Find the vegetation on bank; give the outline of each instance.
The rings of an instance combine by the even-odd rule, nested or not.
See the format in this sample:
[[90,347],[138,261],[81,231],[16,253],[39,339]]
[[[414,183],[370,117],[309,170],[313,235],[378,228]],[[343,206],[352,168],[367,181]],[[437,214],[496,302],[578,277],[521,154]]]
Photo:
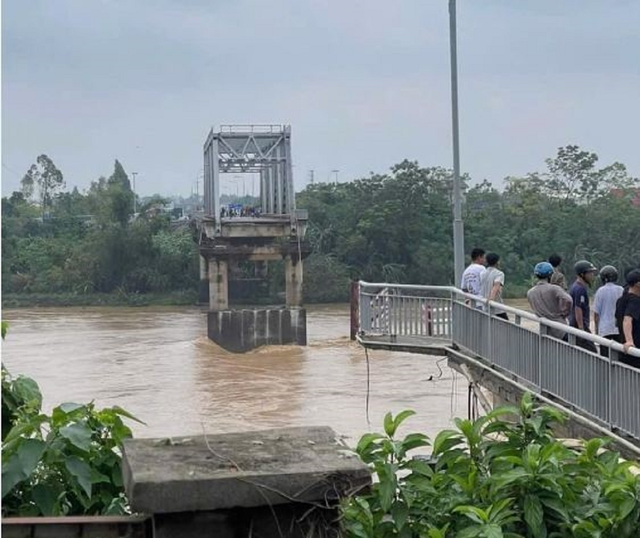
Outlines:
[[[127,513],[128,505],[123,486],[121,448],[124,439],[132,437],[131,431],[123,419],[138,420],[119,406],[97,410],[94,404],[64,403],[54,408],[50,416],[42,411],[42,397],[39,387],[33,379],[23,376],[13,377],[2,365],[2,516],[114,515]],[[6,325],[3,321],[3,339],[6,333]]]
[[[132,218],[134,196],[126,172],[117,160],[111,177],[95,180],[86,192],[64,192],[63,176],[48,157],[41,156],[25,177],[22,190],[2,199],[2,288],[4,305],[63,304],[153,304],[159,294],[179,300],[198,289],[198,250],[189,226],[172,226],[168,217],[156,211],[160,198],[141,206],[138,217]],[[506,276],[505,297],[523,297],[531,283],[533,265],[555,252],[563,256],[565,272],[571,277],[573,262],[586,257],[597,265],[613,264],[621,271],[640,265],[640,243],[636,237],[640,226],[640,181],[630,176],[620,162],[601,167],[596,154],[568,145],[546,162],[546,171],[507,177],[500,190],[487,181],[465,188],[465,240],[468,251],[476,245],[498,253]],[[417,162],[403,161],[385,174],[376,174],[347,183],[322,183],[309,185],[297,195],[297,205],[309,211],[308,238],[314,250],[305,263],[304,296],[307,303],[347,302],[350,279],[441,285],[452,284],[452,265],[451,170],[439,167],[420,167]],[[251,266],[240,268],[247,280],[235,288],[238,300],[249,294],[253,302],[278,302],[284,285],[283,264],[270,263],[267,282],[257,283]],[[263,290],[263,296],[257,299],[253,290]]]
[[127,175],[117,160],[112,175],[93,182],[87,192],[59,192],[63,184],[48,185],[46,195],[38,195],[41,205],[32,204],[31,195],[38,183],[38,176],[23,183],[23,190],[2,199],[2,286],[4,306],[43,304],[51,305],[70,304],[128,304],[135,305],[165,303],[172,300],[183,303],[196,295],[198,276],[198,254],[192,231],[186,226],[172,227],[169,217],[156,210],[161,200],[152,201],[140,207],[139,216],[132,218],[134,196]]
[[[528,393],[518,407],[502,407],[475,421],[456,419],[457,430],[442,430],[432,442],[423,434],[413,433],[401,438],[397,436],[398,426],[414,412],[405,411],[393,417],[389,413],[384,420],[384,435],[371,433],[363,436],[357,447],[357,454],[372,470],[376,481],[370,491],[354,496],[343,503],[343,532],[349,538],[595,538],[634,538],[640,535],[640,476],[630,469],[637,464],[621,461],[618,453],[607,449],[604,439],[591,439],[580,448],[570,448],[552,436],[551,426],[564,418],[557,410],[547,407],[537,407]],[[431,445],[432,460],[413,458],[409,453],[414,449]]]

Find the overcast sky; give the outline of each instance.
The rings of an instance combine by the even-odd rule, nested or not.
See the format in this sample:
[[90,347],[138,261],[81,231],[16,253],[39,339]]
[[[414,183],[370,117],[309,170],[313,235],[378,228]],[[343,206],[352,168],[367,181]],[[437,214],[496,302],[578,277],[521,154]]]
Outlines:
[[[18,187],[20,178],[39,153],[47,153],[63,172],[68,186],[87,187],[92,180],[111,173],[115,157],[130,171],[137,171],[139,193],[189,194],[202,165],[202,145],[211,126],[227,123],[291,123],[295,186],[302,189],[312,168],[317,181],[326,180],[331,169],[339,169],[340,181],[384,171],[406,157],[426,165],[451,166],[449,61],[447,0],[3,0],[2,5],[2,190],[5,195]],[[477,182],[485,178],[498,184],[503,177],[539,169],[558,146],[573,143],[597,152],[603,162],[622,161],[636,177],[640,174],[640,1],[630,0],[458,0],[461,149],[461,165]]]

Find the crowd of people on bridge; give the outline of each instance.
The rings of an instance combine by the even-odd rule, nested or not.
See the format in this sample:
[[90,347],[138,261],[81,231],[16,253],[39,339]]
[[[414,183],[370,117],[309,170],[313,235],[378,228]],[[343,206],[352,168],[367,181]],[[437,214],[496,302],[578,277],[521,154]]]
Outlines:
[[251,206],[244,206],[239,204],[235,205],[223,206],[220,211],[220,218],[246,217],[257,218],[261,216],[261,209],[257,207]]
[[[533,312],[541,318],[576,328],[587,333],[591,333],[592,319],[589,291],[599,279],[600,283],[593,300],[593,324],[596,335],[622,344],[625,352],[620,360],[635,367],[640,367],[640,359],[627,354],[630,348],[640,348],[640,268],[630,270],[625,276],[625,287],[618,284],[620,277],[619,272],[613,265],[605,265],[599,270],[589,260],[581,260],[574,264],[575,279],[569,288],[565,276],[560,269],[562,258],[555,253],[544,261],[537,263],[533,269],[535,284],[528,290],[527,298]],[[502,296],[506,276],[500,267],[500,256],[495,253],[486,253],[484,249],[476,248],[471,253],[471,262],[462,275],[461,289],[470,294],[503,304]],[[592,339],[576,337],[575,344],[597,354],[598,350]],[[553,337],[568,341],[568,334],[559,327],[548,327],[547,334]],[[604,357],[609,355],[609,347],[602,345],[599,351]],[[486,303],[477,300],[476,308],[486,309]],[[507,312],[498,312],[496,316],[508,319]]]

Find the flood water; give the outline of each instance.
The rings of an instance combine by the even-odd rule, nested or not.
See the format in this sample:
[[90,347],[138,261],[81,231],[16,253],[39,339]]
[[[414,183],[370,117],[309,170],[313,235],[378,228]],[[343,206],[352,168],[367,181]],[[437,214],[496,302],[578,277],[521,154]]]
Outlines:
[[367,367],[364,350],[348,340],[349,313],[347,304],[308,308],[308,347],[266,347],[248,354],[230,354],[206,338],[206,313],[197,307],[145,308],[48,308],[5,310],[2,317],[10,323],[9,333],[2,347],[2,361],[13,375],[23,374],[35,378],[43,391],[45,409],[66,401],[83,402],[94,400],[98,406],[120,405],[144,421],[146,426],[133,424],[135,436],[146,437],[188,435],[262,429],[282,426],[329,425],[352,443],[370,429],[379,430],[384,414],[412,408],[418,415],[409,421],[407,430],[424,432],[432,436],[450,425],[452,416],[466,416],[467,389],[462,376],[455,377],[442,358],[382,351],[369,351],[370,381],[369,427],[365,406],[367,390]]

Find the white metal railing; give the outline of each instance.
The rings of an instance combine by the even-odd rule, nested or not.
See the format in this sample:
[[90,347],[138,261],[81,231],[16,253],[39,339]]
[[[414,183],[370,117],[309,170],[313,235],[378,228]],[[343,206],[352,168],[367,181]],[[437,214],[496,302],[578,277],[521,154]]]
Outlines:
[[[359,332],[361,336],[388,336],[392,341],[400,337],[414,342],[424,340],[425,346],[434,341],[449,342],[508,374],[534,392],[552,396],[614,431],[621,431],[640,441],[640,370],[619,361],[624,350],[621,344],[565,325],[538,317],[532,313],[473,296],[453,287],[439,286],[420,286],[359,282]],[[577,338],[608,349],[608,358],[577,345]],[[629,354],[640,359],[640,349],[632,348]],[[506,312],[509,321],[496,316]]]

